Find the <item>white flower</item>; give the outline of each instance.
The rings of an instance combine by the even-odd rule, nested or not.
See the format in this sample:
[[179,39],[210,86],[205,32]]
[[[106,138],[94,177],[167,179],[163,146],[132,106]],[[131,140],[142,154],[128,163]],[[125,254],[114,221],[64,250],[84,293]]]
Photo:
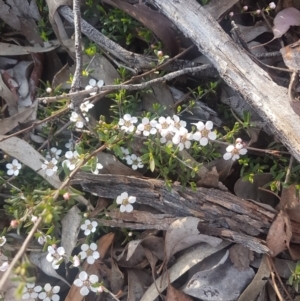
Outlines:
[[92,264],[96,261],[95,260],[99,258],[100,256],[99,252],[97,250],[97,246],[95,243],[91,243],[90,246],[88,244],[84,244],[81,246],[82,252],[79,253],[81,259],[83,259],[87,258],[87,260],[88,264]]
[[58,149],[54,147],[53,146],[50,150],[50,152],[47,152],[46,157],[46,158],[48,161],[52,159],[53,158],[57,159],[58,160],[60,155],[62,151],[63,150]]
[[128,165],[132,165],[132,169],[135,170],[138,168],[142,168],[144,166],[140,157],[138,157],[134,154],[126,156],[126,160]]
[[276,8],[276,4],[274,2],[270,2],[272,3],[269,3],[269,8],[273,10],[274,9]]
[[45,160],[41,167],[44,170],[46,170],[46,175],[48,176],[52,176],[58,169],[57,165],[56,167],[57,161],[55,158],[52,158],[51,161],[49,161]]
[[[70,117],[70,121],[74,122],[76,127],[80,129],[84,127],[84,123],[81,117],[82,116],[79,116],[76,112],[72,112],[71,116]],[[88,122],[89,120],[90,119],[86,116],[84,116],[86,121]]]
[[193,136],[191,133],[189,133],[187,129],[183,127],[181,127],[177,133],[173,136],[172,141],[175,145],[178,145],[180,151],[182,151],[184,148],[189,149],[191,145],[191,141],[189,140],[192,140]]
[[169,132],[173,132],[174,130],[174,120],[173,120],[169,117],[166,118],[161,116],[160,118],[159,116],[158,122],[156,126],[162,136],[165,137]]
[[130,196],[129,197],[127,192],[123,192],[122,194],[117,197],[116,202],[118,205],[122,205],[120,207],[120,212],[131,212],[133,211],[133,207],[134,206],[130,205],[136,202],[136,197]]
[[57,286],[52,287],[48,282],[44,287],[44,292],[41,292],[38,297],[44,301],[58,301],[60,300],[60,296],[57,294],[60,290],[60,288],[61,287]]
[[142,123],[137,126],[137,130],[140,132],[143,132],[144,137],[145,136],[149,136],[151,134],[153,135],[157,133],[156,124],[157,126],[157,121],[153,119],[153,120],[150,121],[149,118],[145,117],[142,119]]
[[79,273],[79,278],[75,279],[74,283],[77,287],[81,287],[80,292],[81,295],[84,296],[88,295],[90,290],[94,292],[97,292],[97,288],[93,287],[92,284],[94,284],[98,282],[98,276],[94,275],[90,275],[90,276],[84,271],[83,271]]
[[122,147],[120,147],[123,154],[123,157],[120,159],[125,159],[125,157],[129,155],[129,149],[127,148],[125,148],[121,146]]
[[96,163],[97,161],[95,170],[91,170],[93,174],[99,174],[99,170],[102,169],[103,169],[103,165],[100,163],[98,163],[98,159],[96,156]]
[[26,299],[33,298],[33,299],[38,297],[38,293],[42,290],[42,287],[40,286],[35,286],[35,283],[27,283],[23,290],[23,292],[22,299]]
[[82,112],[87,112],[92,108],[94,107],[94,104],[91,104],[89,100],[88,100],[84,102],[80,105],[80,108]]
[[0,238],[0,247],[4,245],[6,242],[6,238],[7,237],[3,236],[1,237]]
[[54,269],[58,269],[59,267],[58,261],[59,262],[63,259],[63,255],[65,255],[65,249],[62,247],[60,247],[56,249],[51,246],[48,246],[48,252],[49,252],[46,257],[47,261],[52,262],[52,266]]
[[232,161],[238,160],[240,157],[240,155],[244,155],[247,153],[247,149],[245,149],[241,143],[236,143],[236,145],[230,145],[226,148],[226,152],[223,156],[224,160],[227,160],[232,159]]
[[47,87],[46,90],[46,92],[50,94],[52,92],[52,88],[51,87]]
[[83,225],[81,225],[81,229],[83,230],[85,235],[87,236],[96,231],[96,226],[97,228],[98,224],[96,221],[92,221],[91,223],[91,221],[87,219]]
[[0,271],[2,271],[2,272],[6,271],[9,265],[9,264],[7,261],[3,263],[0,267]]
[[18,161],[19,160],[15,159],[10,163],[6,164],[6,165],[7,170],[8,168],[7,173],[9,176],[15,175],[13,176],[18,176],[19,172],[19,170],[20,170],[22,166]]
[[131,133],[133,132],[135,128],[134,123],[137,123],[137,117],[131,117],[131,115],[129,114],[125,114],[122,119],[121,117],[117,125],[121,126],[121,130],[123,130],[127,133]]
[[[85,90],[89,90],[94,88],[96,87],[100,88],[104,85],[104,81],[103,80],[99,80],[97,83],[95,79],[90,79],[89,82],[89,86],[88,84],[85,88]],[[91,92],[90,94],[91,96],[96,95],[96,92]]]
[[75,169],[76,165],[79,160],[79,155],[77,151],[71,152],[73,151],[67,151],[65,155],[65,157],[68,159],[63,161],[63,165],[66,165],[69,170],[71,171]]
[[206,146],[207,145],[209,140],[215,140],[216,138],[216,133],[215,133],[211,131],[213,127],[213,122],[208,120],[204,126],[204,123],[200,121],[198,123],[194,123],[192,124],[196,125],[198,131],[197,132],[193,134],[193,139],[197,141],[199,141],[202,146]]
[[180,130],[182,128],[186,128],[186,121],[180,120],[180,119],[177,115],[173,115],[174,125],[173,124],[175,132]]
[[73,266],[76,267],[80,266],[80,258],[76,255],[74,256],[73,257]]

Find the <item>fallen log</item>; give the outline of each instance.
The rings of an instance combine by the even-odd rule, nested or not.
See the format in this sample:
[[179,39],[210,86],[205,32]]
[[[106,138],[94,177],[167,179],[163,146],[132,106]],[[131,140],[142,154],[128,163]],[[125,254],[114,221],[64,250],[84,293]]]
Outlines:
[[[129,176],[108,174],[96,175],[81,172],[71,181],[71,185],[80,184],[84,190],[103,198],[115,199],[117,196],[126,191],[130,195],[135,195],[137,204],[147,205],[166,215],[166,227],[176,218],[190,216],[198,217],[202,222],[199,228],[202,233],[218,236],[247,246],[253,250],[261,253],[267,252],[268,249],[259,238],[265,238],[272,223],[278,212],[273,208],[254,202],[243,200],[232,194],[218,189],[198,187],[194,191],[190,188],[185,188],[178,184],[173,184],[169,189],[162,180]],[[125,214],[125,216],[113,214],[114,221],[106,223],[107,226],[122,227],[131,228],[129,223],[142,222],[136,218],[137,213],[131,215]],[[300,225],[292,222],[293,232],[292,242],[300,243]],[[153,220],[153,215],[151,215],[148,227],[144,226],[143,229],[156,229]],[[159,222],[159,229],[163,229],[161,221],[161,214],[158,214]],[[133,225],[131,229],[137,229]]]

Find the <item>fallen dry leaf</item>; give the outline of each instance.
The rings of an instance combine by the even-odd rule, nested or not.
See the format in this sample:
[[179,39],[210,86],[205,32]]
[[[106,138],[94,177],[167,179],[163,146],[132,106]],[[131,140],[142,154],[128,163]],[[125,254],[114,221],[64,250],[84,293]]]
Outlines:
[[292,233],[290,220],[287,214],[282,210],[281,210],[276,217],[271,226],[268,233],[266,241],[268,247],[271,251],[272,253],[272,257],[274,257],[280,253],[288,248],[289,248],[290,240],[292,236]]
[[240,244],[236,244],[230,248],[229,253],[230,259],[231,261],[238,270],[244,270],[249,268],[250,263],[254,258],[253,251],[252,251],[248,248]]
[[167,289],[167,293],[165,301],[193,301],[193,299],[181,291],[176,289],[170,284],[169,284]]

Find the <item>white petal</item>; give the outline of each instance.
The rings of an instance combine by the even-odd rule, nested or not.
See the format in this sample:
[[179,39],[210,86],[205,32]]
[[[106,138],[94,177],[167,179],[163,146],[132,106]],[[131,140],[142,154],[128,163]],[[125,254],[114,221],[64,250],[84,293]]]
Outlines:
[[247,153],[247,149],[243,148],[239,150],[239,154],[241,155],[245,155]]
[[39,296],[39,298],[43,300],[44,299],[46,298],[47,294],[45,292],[41,292],[38,296]]
[[80,279],[83,281],[87,280],[88,279],[88,275],[85,271],[82,271],[81,273],[80,271],[79,278]]
[[93,227],[94,228],[95,228],[99,225],[98,224],[96,221],[92,221],[92,223],[91,223]]
[[200,145],[205,146],[208,144],[208,139],[206,137],[202,137],[200,140]]
[[89,281],[93,284],[97,282],[98,282],[99,279],[97,275],[92,274],[91,276],[90,274]]
[[213,122],[211,121],[207,121],[205,125],[205,128],[208,130],[212,130],[213,126]]
[[128,198],[128,193],[127,192],[123,192],[122,194],[121,192],[121,197],[123,200]]
[[97,85],[100,89],[104,84],[104,81],[103,80],[99,80],[97,83]]
[[241,157],[239,155],[235,154],[234,156],[233,154],[232,160],[234,161],[239,159]]
[[124,120],[126,121],[130,121],[131,119],[131,115],[129,114],[125,114],[123,117]]
[[89,249],[89,245],[87,244],[83,244],[81,247],[82,252],[83,251],[87,251]]
[[209,132],[208,137],[210,140],[215,140],[217,136],[215,132]]
[[145,125],[149,124],[149,118],[145,117],[142,119],[142,124]]
[[27,288],[34,288],[35,284],[36,283],[27,283],[26,287],[27,285]]
[[79,253],[81,259],[85,259],[87,257],[87,253],[83,251]]
[[36,286],[34,289],[35,292],[40,292],[42,289],[42,287],[40,286]]
[[19,170],[15,170],[14,172],[14,176],[18,176],[19,172]]
[[55,286],[52,288],[52,292],[55,294],[56,294],[60,291],[60,287],[59,286]]
[[44,287],[44,290],[47,292],[51,291],[52,287],[51,286],[48,282]]
[[52,301],[59,301],[60,299],[59,295],[55,294],[52,296]]
[[88,256],[87,259],[88,264],[94,264],[95,260],[92,256]]
[[131,212],[133,211],[133,206],[131,204],[127,204],[126,207],[126,211],[130,213]]
[[227,152],[232,152],[234,149],[235,148],[234,145],[229,145],[226,149]]
[[135,203],[136,201],[136,197],[132,196],[131,195],[128,199],[129,203]]
[[123,205],[121,205],[120,208],[120,212],[122,212],[122,213],[126,211],[126,207]]
[[80,294],[83,296],[85,296],[89,294],[89,289],[85,286],[83,286],[80,290]]
[[224,154],[223,157],[224,160],[228,160],[231,159],[232,155],[232,153],[230,152],[228,152]]
[[8,171],[7,169],[7,174],[10,176],[14,174],[14,170],[13,169],[9,169]]
[[63,255],[65,254],[65,249],[63,247],[59,247],[57,250],[57,253],[62,256]]
[[202,131],[205,127],[204,123],[200,121],[196,124],[197,129],[200,131]]
[[90,235],[91,231],[88,229],[87,228],[84,232],[85,236],[86,236]]
[[52,176],[54,173],[55,172],[51,169],[47,169],[46,172],[47,177],[48,176]]
[[29,293],[26,292],[26,293],[22,295],[22,299],[25,299],[23,300],[28,299],[30,298],[30,297]]
[[74,282],[73,282],[75,286],[80,287],[83,285],[83,281],[77,278],[77,280],[76,278]]
[[93,257],[94,259],[98,259],[100,256],[99,252],[95,251],[94,253],[93,251]]
[[199,141],[200,140],[202,136],[200,132],[195,132],[197,133],[194,133],[192,137],[193,137],[194,140]]
[[97,250],[97,244],[95,243],[91,243],[90,245],[90,249],[94,251]]
[[89,85],[93,87],[95,87],[97,83],[95,79],[90,79],[89,81]]

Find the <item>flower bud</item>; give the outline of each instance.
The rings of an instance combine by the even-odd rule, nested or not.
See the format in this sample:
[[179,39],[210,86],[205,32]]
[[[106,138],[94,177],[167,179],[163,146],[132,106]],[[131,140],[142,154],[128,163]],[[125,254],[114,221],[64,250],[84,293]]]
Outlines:
[[245,6],[241,9],[245,12],[248,11],[248,6]]
[[159,50],[161,51],[157,51],[157,55],[158,57],[162,57],[163,55],[163,51]]
[[52,92],[52,88],[51,87],[47,87],[46,90],[46,92],[50,94]]
[[32,215],[31,220],[34,224],[37,220],[38,219],[37,216]]
[[229,18],[230,16],[231,18],[234,16],[234,12],[230,12],[229,14]]
[[63,194],[64,201],[65,199],[66,201],[70,199],[70,196],[69,192],[67,192]]
[[257,9],[255,13],[258,15],[262,14],[261,13],[261,10],[258,9],[258,11]]
[[273,10],[276,8],[276,4],[274,2],[270,2],[272,3],[269,3],[269,7],[272,11]]
[[10,226],[15,229],[16,228],[18,227],[19,223],[19,221],[17,220],[13,220],[10,222]]

